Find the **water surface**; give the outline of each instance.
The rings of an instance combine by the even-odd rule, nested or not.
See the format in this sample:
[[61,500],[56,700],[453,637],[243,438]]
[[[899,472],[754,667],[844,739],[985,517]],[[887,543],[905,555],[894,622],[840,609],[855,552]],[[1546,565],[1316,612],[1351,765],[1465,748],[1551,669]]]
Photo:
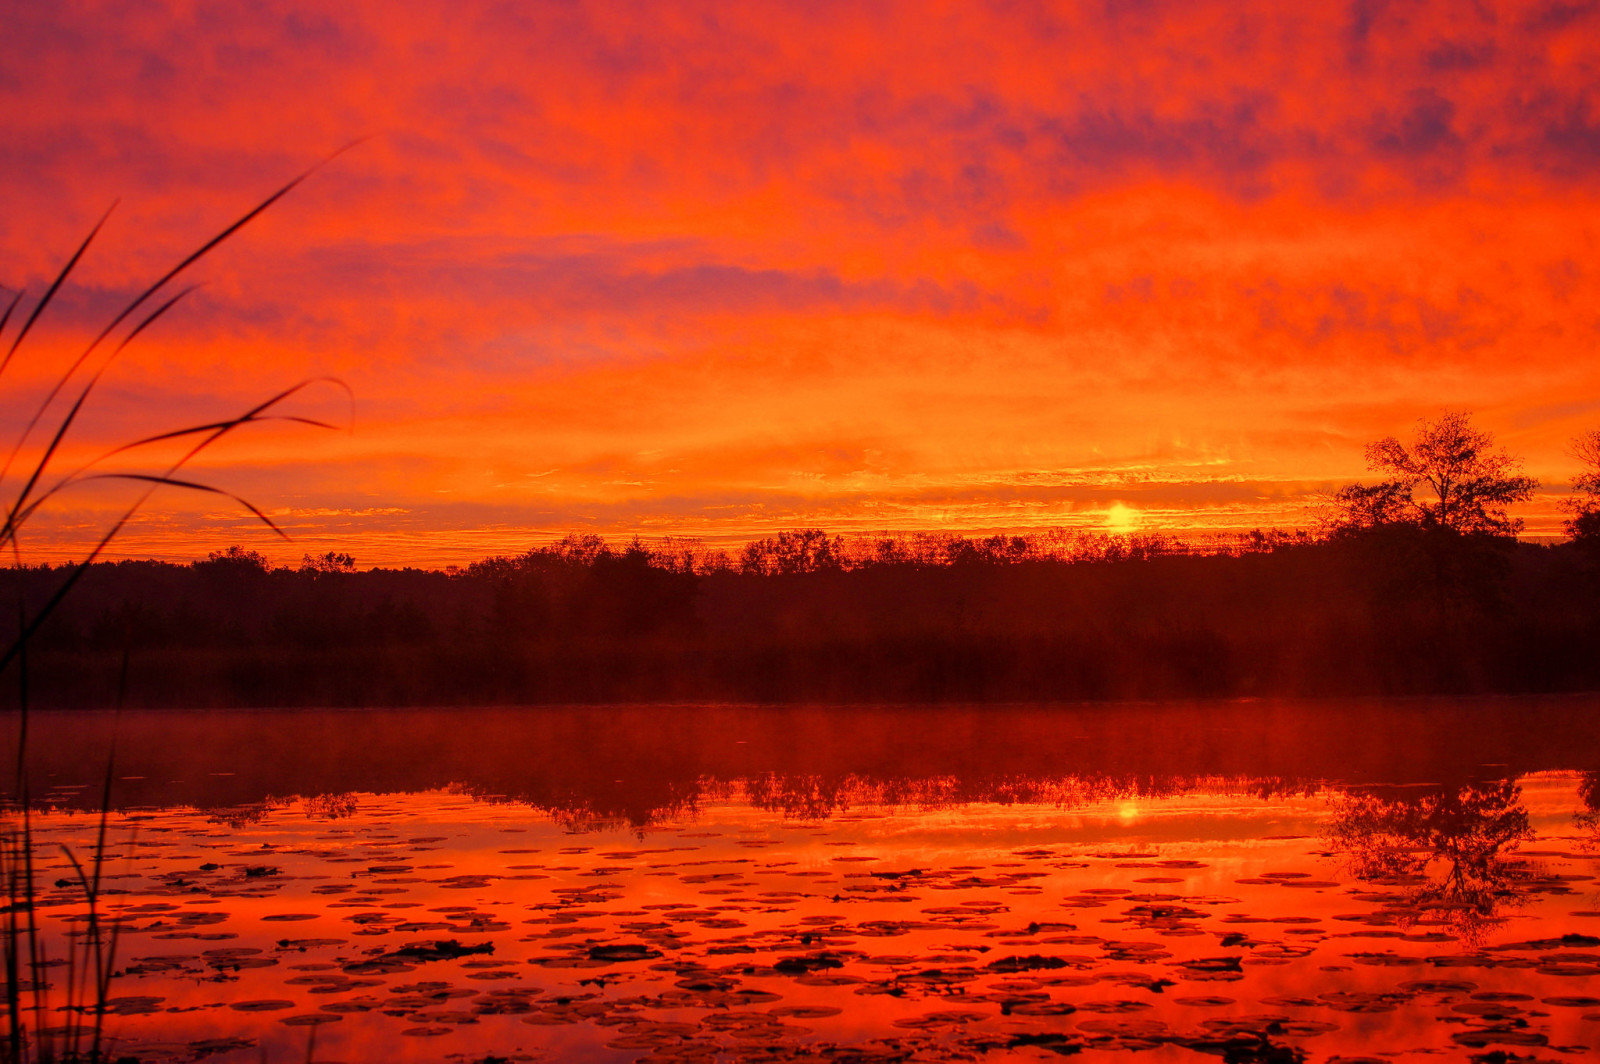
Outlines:
[[480,711],[61,714],[34,717],[27,757],[46,893],[40,914],[58,937],[83,927],[83,903],[57,842],[89,855],[111,736],[117,735],[107,869],[120,936],[110,1027],[118,1052],[143,1060],[304,1061],[312,1037],[315,1060],[963,1060],[1141,1052],[1142,1059],[1331,1060],[1570,1054],[1600,1043],[1600,744],[1594,699],[1433,702],[941,708],[600,707]]

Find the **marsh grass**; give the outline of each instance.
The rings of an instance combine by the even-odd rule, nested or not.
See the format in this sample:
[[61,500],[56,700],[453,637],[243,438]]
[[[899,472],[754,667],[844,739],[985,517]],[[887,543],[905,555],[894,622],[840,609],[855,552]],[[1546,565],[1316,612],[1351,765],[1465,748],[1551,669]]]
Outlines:
[[[0,527],[0,546],[21,566],[20,534],[41,508],[68,490],[97,481],[123,481],[137,486],[136,496],[100,536],[86,557],[74,564],[40,607],[28,614],[19,602],[16,635],[0,655],[0,672],[14,667],[19,691],[16,779],[0,833],[0,878],[5,893],[0,925],[3,953],[8,1064],[76,1064],[110,1059],[104,1021],[116,971],[118,921],[105,913],[103,880],[115,762],[114,742],[103,780],[95,846],[86,859],[63,844],[61,854],[74,873],[55,884],[75,895],[69,903],[81,910],[59,958],[51,956],[51,937],[42,930],[39,914],[43,898],[27,766],[28,720],[28,647],[35,634],[156,490],[163,487],[223,496],[246,510],[279,537],[288,536],[252,503],[222,488],[184,475],[185,468],[211,446],[247,425],[275,419],[330,429],[327,423],[278,411],[294,395],[319,382],[344,385],[328,377],[301,381],[231,417],[150,434],[113,448],[86,463],[62,469],[63,446],[108,369],[130,344],[195,290],[195,285],[173,289],[188,270],[353,144],[309,167],[193,251],[125,305],[60,374],[31,412],[0,468],[0,498],[7,499]],[[110,210],[93,227],[5,342],[26,294],[18,290],[0,312],[0,377],[15,362],[38,321],[55,300],[108,220]],[[178,457],[152,471],[105,471],[101,463],[132,456],[160,444],[179,445]]]

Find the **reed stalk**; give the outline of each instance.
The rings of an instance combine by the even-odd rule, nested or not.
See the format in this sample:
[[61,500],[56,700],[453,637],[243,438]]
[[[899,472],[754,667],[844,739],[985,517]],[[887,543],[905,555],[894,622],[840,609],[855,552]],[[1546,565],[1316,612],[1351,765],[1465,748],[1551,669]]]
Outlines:
[[[57,468],[64,444],[100,381],[122,351],[195,289],[170,289],[189,269],[333,159],[354,146],[353,142],[308,168],[194,250],[122,308],[69,365],[34,409],[0,468],[0,497],[8,498],[0,522],[0,551],[8,550],[21,568],[20,534],[41,507],[73,487],[101,480],[128,481],[140,489],[133,502],[105,529],[85,558],[75,563],[40,608],[28,613],[19,597],[17,634],[0,654],[0,671],[15,666],[18,680],[16,784],[0,825],[0,879],[5,887],[0,923],[4,973],[8,1064],[100,1064],[110,1058],[104,1020],[114,978],[119,924],[105,918],[101,901],[115,766],[115,741],[104,774],[94,850],[86,863],[65,844],[60,848],[73,869],[85,919],[75,934],[66,935],[61,1004],[53,1004],[48,937],[40,926],[35,837],[27,765],[29,718],[28,644],[61,603],[159,487],[221,495],[241,506],[279,537],[288,538],[270,518],[250,502],[226,490],[182,475],[184,468],[214,444],[247,425],[275,419],[332,429],[322,421],[277,412],[289,399],[319,381],[345,387],[329,377],[301,381],[231,417],[147,435],[114,448],[83,465],[63,471]],[[8,345],[3,340],[25,294],[18,290],[0,313],[0,377],[9,368],[42,315],[50,307],[109,218],[110,210],[95,224],[28,313]],[[107,460],[172,440],[190,444],[178,457],[156,472],[102,472],[99,465]],[[120,710],[127,673],[126,653],[117,704]],[[72,397],[64,413],[56,408],[63,394]],[[60,1012],[66,1022],[52,1025],[51,1015]]]

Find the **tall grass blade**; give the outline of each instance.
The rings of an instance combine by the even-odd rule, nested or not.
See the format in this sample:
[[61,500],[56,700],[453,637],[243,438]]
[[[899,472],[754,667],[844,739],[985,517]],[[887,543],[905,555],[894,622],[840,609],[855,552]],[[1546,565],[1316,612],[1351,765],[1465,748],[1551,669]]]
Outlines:
[[[195,289],[189,285],[140,317],[91,376],[60,420],[7,509],[0,530],[0,549],[9,546],[20,564],[19,532],[43,503],[67,487],[91,480],[128,480],[145,488],[31,618],[19,599],[16,637],[0,658],[0,671],[16,661],[19,675],[19,714],[15,801],[18,818],[0,834],[0,881],[4,882],[3,959],[8,1027],[8,1061],[45,1064],[61,1054],[66,1062],[103,1061],[103,1019],[114,972],[120,922],[113,919],[108,933],[99,907],[116,755],[115,735],[106,771],[93,862],[87,867],[67,846],[61,846],[85,895],[88,927],[66,939],[65,1008],[68,1017],[62,1041],[49,1025],[48,947],[39,925],[27,758],[29,715],[28,644],[66,596],[160,486],[224,495],[287,540],[287,535],[263,511],[234,493],[177,474],[210,446],[246,424],[264,420],[284,420],[333,429],[319,420],[270,412],[315,381],[301,381],[232,418],[148,436],[116,448],[58,479],[52,487],[35,495],[92,393],[118,355]],[[56,379],[23,428],[0,469],[2,483],[51,408],[95,352],[172,281],[334,159],[364,139],[347,144],[312,165],[197,248],[126,304]],[[51,306],[116,207],[114,203],[70,256],[0,357],[0,374],[7,369],[45,310]],[[90,472],[97,462],[139,447],[182,438],[196,439],[163,473]],[[24,293],[18,290],[0,312],[0,339],[20,306]],[[128,657],[126,647],[117,701],[119,713],[125,693]],[[92,1026],[81,1014],[93,1009]]]
[[4,930],[4,956],[6,979],[6,1001],[8,1017],[10,1057],[12,1064],[20,1064],[22,1057],[23,1025],[22,991],[20,969],[20,931],[17,918],[20,883],[17,874],[18,866],[15,831],[7,831],[0,843],[0,854],[6,881],[6,906]]
[[[257,508],[236,496],[208,485],[177,480],[175,474],[212,444],[243,425],[259,420],[265,412],[313,384],[326,379],[314,378],[287,388],[235,418],[220,422],[161,475],[115,474],[94,474],[95,478],[118,478],[144,481],[150,485],[104,534],[86,558],[77,564],[43,607],[19,630],[19,634],[0,659],[0,671],[17,659],[23,645],[34,635],[113,540],[143,506],[155,489],[165,483],[187,488],[225,495],[241,503],[282,537],[289,538]],[[16,526],[10,532],[11,543],[15,548]]]
[[165,285],[253,220],[327,164],[369,138],[362,137],[349,142],[312,165],[220,232],[175,266],[150,286],[110,322],[97,338],[91,348],[103,340]]
[[3,338],[5,329],[9,322],[24,293],[22,290],[18,290],[13,296],[3,312],[0,312],[0,338]]
[[[90,469],[114,456],[159,442],[207,433],[235,425],[233,420],[205,424],[157,434],[113,448],[63,477],[57,483],[34,499],[16,516],[15,525],[20,528],[33,513],[57,494],[74,485],[97,477],[89,473]],[[339,426],[319,420],[295,415],[261,415],[247,420],[254,422],[283,421],[329,430],[337,430]],[[0,530],[0,545],[9,542],[9,535]],[[333,383],[344,384],[328,379]]]
[[27,916],[24,925],[20,930],[28,946],[29,978],[31,985],[35,1038],[39,1039],[46,1028],[49,986],[45,978],[47,951],[37,924],[35,877],[31,828],[31,794],[24,760],[30,699],[28,660],[25,643],[19,650],[19,707],[22,726],[19,741],[19,782],[18,793],[22,824],[20,843],[21,896],[18,902]]
[[194,491],[222,495],[246,509],[282,539],[290,539],[280,527],[254,505],[240,496],[220,488],[200,482],[183,480],[168,476],[149,474],[119,473],[105,473],[88,476],[85,480],[115,479],[171,486]]
[[[5,543],[13,534],[18,523],[18,515],[25,505],[91,393],[111,364],[109,359],[89,380],[58,427],[49,445],[35,466],[33,472],[13,503],[4,525],[0,530],[0,544]],[[197,286],[190,286],[167,300],[156,310],[144,318],[118,346],[112,356],[119,353],[146,328],[162,316]]]
[[[106,1003],[109,998],[110,982],[115,966],[115,958],[121,924],[117,922],[112,923],[105,949],[101,949],[100,929],[91,900],[91,931],[96,964],[95,993],[95,1019],[90,1046],[93,1060],[99,1060]],[[103,785],[100,817],[97,834],[92,899],[99,897],[105,860],[106,839],[117,748],[117,728],[126,693],[129,653],[125,645],[118,687],[116,714],[114,718],[110,750]]]
[[[369,138],[359,138],[334,151],[301,173],[198,248],[147,288],[120,311],[93,340],[61,376],[30,419],[0,472],[0,481],[5,477],[16,457],[49,407],[90,356],[108,336],[167,284],[254,219],[332,160]],[[28,320],[30,326],[88,245],[87,239]],[[6,356],[7,363],[21,342],[20,335]],[[104,216],[90,237],[104,224]]]
[[[0,361],[0,375],[8,367],[20,346],[44,311],[52,302],[59,289],[76,266],[107,220],[117,204],[113,203],[95,225],[53,281],[27,318],[21,330]],[[7,319],[11,315],[8,308]]]

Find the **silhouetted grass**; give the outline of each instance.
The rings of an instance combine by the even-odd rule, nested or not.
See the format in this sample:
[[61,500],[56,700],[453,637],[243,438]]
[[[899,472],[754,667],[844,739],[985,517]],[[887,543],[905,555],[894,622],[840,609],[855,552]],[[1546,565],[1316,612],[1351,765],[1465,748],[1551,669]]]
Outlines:
[[[87,914],[80,933],[66,937],[63,992],[59,1002],[51,995],[49,943],[39,924],[34,838],[27,770],[30,644],[130,520],[160,487],[221,495],[240,505],[279,536],[284,532],[254,505],[225,489],[180,475],[185,467],[214,444],[246,425],[274,418],[331,428],[312,419],[275,413],[284,402],[315,382],[302,381],[231,417],[156,433],[128,442],[76,468],[57,469],[63,445],[82,417],[89,398],[122,351],[195,289],[168,290],[189,269],[349,146],[295,177],[177,263],[119,310],[58,377],[34,408],[0,468],[0,494],[7,498],[0,526],[0,550],[9,549],[18,568],[22,567],[20,535],[40,508],[71,488],[96,481],[121,480],[140,487],[133,501],[110,524],[82,560],[60,572],[48,594],[29,611],[20,597],[17,630],[0,657],[0,672],[15,665],[18,684],[18,751],[11,823],[0,837],[0,873],[6,901],[0,932],[5,954],[8,1059],[13,1063],[98,1062],[106,1058],[103,1021],[116,959],[117,923],[105,920],[100,904],[114,761],[107,764],[94,852],[87,863],[63,846]],[[35,326],[56,299],[111,215],[108,209],[52,280],[0,355],[0,375],[10,368]],[[102,472],[98,467],[109,459],[173,440],[190,443],[175,459],[152,472]],[[0,314],[0,343],[24,297],[19,290]],[[61,1024],[47,1022],[56,1011],[66,1016]],[[63,412],[56,405],[63,396],[71,397]]]

